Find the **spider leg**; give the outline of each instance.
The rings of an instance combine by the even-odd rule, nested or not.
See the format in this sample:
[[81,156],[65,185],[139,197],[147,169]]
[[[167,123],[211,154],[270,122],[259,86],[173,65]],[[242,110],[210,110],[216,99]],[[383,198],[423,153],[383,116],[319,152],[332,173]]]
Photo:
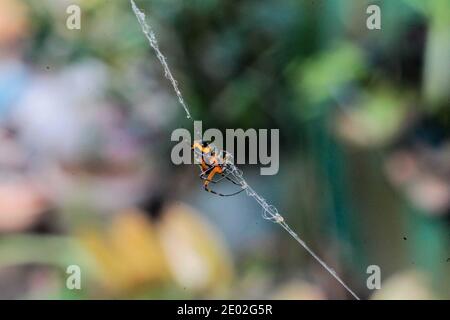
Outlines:
[[[204,180],[209,181],[211,183],[218,183],[223,180],[226,179],[230,180],[231,181],[227,176],[228,175],[220,174],[223,176],[217,180],[208,180],[208,178],[203,175],[200,175],[200,178]],[[236,184],[233,180],[232,182]]]
[[224,177],[225,178],[234,184],[238,186],[242,187],[242,184],[238,182],[232,178],[231,179],[230,175],[234,177],[232,173],[234,173],[228,169],[225,169],[226,174],[221,173]]
[[232,173],[233,172],[229,171],[226,173],[219,173],[223,176],[217,180],[208,180],[205,174],[213,169],[215,167],[212,167],[202,172],[199,176],[201,179],[206,180],[207,180],[212,183],[217,183],[225,179],[229,180],[229,181],[238,186],[242,187],[242,185],[231,178],[229,177]]
[[199,177],[203,179],[207,177],[205,175],[211,171],[216,167],[212,166],[207,169],[203,171],[202,169],[200,176],[199,174]]
[[[202,169],[200,176],[199,174],[199,177],[204,180],[208,180],[209,182],[216,183],[217,183],[224,179],[222,178],[221,178],[217,180],[208,179],[206,175],[208,173],[212,171],[217,166],[210,166],[209,168],[203,171]],[[221,168],[223,171],[223,168],[222,167],[218,167],[220,168],[217,173],[219,173]],[[220,174],[223,175],[223,173]]]
[[242,184],[237,182],[228,176],[232,173],[229,173],[223,177],[225,178],[234,184],[238,186],[242,187]]
[[240,190],[236,192],[229,194],[225,194],[219,193],[209,188],[207,187],[209,186],[204,186],[205,190],[211,193],[218,195],[218,196],[227,197],[236,195],[244,191],[245,189],[243,188]]
[[214,175],[218,173],[222,174],[223,175],[221,171],[221,168],[217,167],[213,167],[215,168],[209,173],[208,177],[203,180],[205,180],[204,185],[204,189],[209,192],[217,195],[225,197],[232,196],[236,195],[245,190],[244,188],[236,192],[229,194],[223,194],[215,191],[209,188],[209,183],[212,182],[216,183],[221,180],[227,177],[228,176],[223,176],[222,178],[216,181],[213,180]]
[[225,168],[225,173],[221,172],[222,177],[219,179],[218,180],[208,179],[205,175],[213,169],[215,168],[213,167],[211,167],[201,173],[199,177],[202,179],[211,183],[218,183],[223,180],[226,179],[235,185],[239,186],[239,187],[243,188],[242,184],[239,182],[238,182],[229,176],[233,176],[232,174],[233,172]]

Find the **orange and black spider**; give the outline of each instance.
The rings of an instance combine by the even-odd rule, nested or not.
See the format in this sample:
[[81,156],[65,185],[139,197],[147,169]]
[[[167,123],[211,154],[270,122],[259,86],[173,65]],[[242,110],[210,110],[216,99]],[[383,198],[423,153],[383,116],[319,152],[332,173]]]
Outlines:
[[[232,172],[230,167],[231,155],[225,151],[221,151],[206,141],[198,140],[200,141],[195,141],[192,147],[196,161],[200,165],[201,172],[199,176],[204,182],[204,189],[207,191],[220,196],[232,196],[244,191],[241,184],[237,182],[233,179],[231,174]],[[209,188],[209,184],[212,183],[216,184],[224,180],[225,179],[242,188],[241,190],[230,194],[225,194],[219,193]],[[222,177],[214,181],[213,177],[218,174]]]

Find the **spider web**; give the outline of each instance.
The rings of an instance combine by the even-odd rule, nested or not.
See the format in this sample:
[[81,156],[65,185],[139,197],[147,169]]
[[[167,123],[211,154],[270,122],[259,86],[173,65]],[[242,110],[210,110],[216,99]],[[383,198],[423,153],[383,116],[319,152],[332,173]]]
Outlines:
[[142,28],[142,30],[149,42],[149,43],[154,50],[158,59],[163,67],[165,73],[165,77],[169,80],[178,98],[179,103],[181,104],[185,111],[186,115],[188,119],[192,119],[188,106],[185,102],[181,92],[178,86],[178,83],[173,76],[164,56],[160,51],[156,37],[151,27],[146,23],[145,18],[145,14],[138,8],[133,0],[131,0],[132,9],[136,16],[138,21]]
[[[275,223],[279,225],[287,232],[320,264],[352,295],[355,299],[360,300],[360,299],[345,283],[337,274],[334,269],[328,266],[289,226],[282,215],[280,215],[277,208],[273,205],[271,205],[248,184],[243,176],[243,171],[236,167],[231,156],[227,162],[228,167],[236,182],[246,191],[246,195],[254,199],[259,204],[262,209],[262,217],[267,220]],[[138,8],[133,0],[130,0],[133,11],[150,45],[154,50],[158,59],[163,67],[165,73],[165,77],[169,80],[180,103],[184,109],[188,119],[193,120],[188,107],[184,99],[176,81],[171,72],[165,57],[161,52],[154,32],[150,26],[145,22],[145,14]],[[226,150],[225,152],[229,154]]]

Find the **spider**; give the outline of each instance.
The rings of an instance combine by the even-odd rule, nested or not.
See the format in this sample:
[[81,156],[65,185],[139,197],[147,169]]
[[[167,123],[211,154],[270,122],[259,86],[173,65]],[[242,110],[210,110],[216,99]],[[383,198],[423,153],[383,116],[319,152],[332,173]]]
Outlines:
[[[232,173],[232,158],[231,154],[223,150],[220,150],[209,142],[201,140],[196,140],[192,147],[196,161],[200,165],[201,172],[199,176],[204,182],[204,189],[209,192],[223,197],[236,195],[245,190],[242,185],[230,177]],[[220,182],[225,179],[242,188],[240,191],[228,194],[223,194],[212,190],[209,186],[210,182],[215,184]],[[216,174],[220,174],[221,178],[214,180],[213,179]]]

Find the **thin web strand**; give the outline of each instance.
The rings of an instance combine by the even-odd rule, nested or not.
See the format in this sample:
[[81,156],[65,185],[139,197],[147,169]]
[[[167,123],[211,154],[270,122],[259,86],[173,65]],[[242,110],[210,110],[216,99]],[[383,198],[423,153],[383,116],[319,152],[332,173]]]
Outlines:
[[[282,215],[280,215],[276,207],[268,204],[266,200],[257,193],[246,181],[243,176],[243,172],[235,166],[231,159],[231,161],[227,163],[231,171],[231,173],[236,180],[246,192],[247,196],[251,197],[259,204],[262,209],[262,217],[265,219],[278,224],[295,240],[341,284],[355,299],[360,300],[360,299],[345,283],[336,273],[335,270],[328,266],[289,226]],[[184,109],[188,118],[192,119],[191,115],[188,108],[178,87],[177,81],[173,77],[165,57],[159,49],[155,34],[145,20],[145,15],[135,4],[133,0],[130,0],[134,12],[142,29],[142,30],[156,54],[158,59],[164,68],[166,78],[170,81],[172,85],[180,103]]]
[[360,299],[349,287],[336,273],[335,270],[330,267],[307,245],[290,227],[285,220],[283,216],[280,215],[276,207],[268,204],[266,200],[257,193],[246,181],[243,176],[243,172],[231,163],[230,166],[234,177],[241,185],[246,191],[247,195],[255,199],[255,200],[261,207],[263,211],[262,214],[263,218],[270,221],[278,224],[288,232],[310,255],[317,261],[340,283],[355,299],[360,300]]
[[188,106],[185,102],[181,92],[178,86],[178,83],[173,76],[164,56],[161,52],[159,48],[157,40],[154,32],[152,28],[146,23],[145,18],[145,14],[138,8],[133,0],[129,0],[131,1],[132,9],[141,27],[143,32],[147,39],[150,45],[154,50],[158,59],[163,67],[165,76],[170,82],[178,98],[179,103],[181,104],[185,111],[187,118],[192,119]]

